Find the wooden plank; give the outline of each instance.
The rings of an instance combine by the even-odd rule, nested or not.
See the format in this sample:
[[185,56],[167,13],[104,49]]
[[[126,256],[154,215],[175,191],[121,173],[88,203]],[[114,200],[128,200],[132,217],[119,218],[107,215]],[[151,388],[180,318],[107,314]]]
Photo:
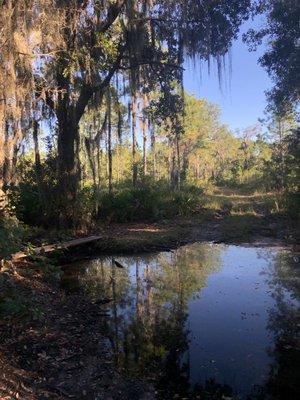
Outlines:
[[[32,250],[31,254],[36,255],[41,255],[47,253],[54,252],[52,251],[62,250],[90,243],[101,239],[103,237],[99,236],[90,236],[88,237],[75,239],[70,241],[48,245],[43,246],[35,248]],[[28,257],[28,253],[24,252],[19,252],[12,255],[12,261],[17,261],[25,258]]]

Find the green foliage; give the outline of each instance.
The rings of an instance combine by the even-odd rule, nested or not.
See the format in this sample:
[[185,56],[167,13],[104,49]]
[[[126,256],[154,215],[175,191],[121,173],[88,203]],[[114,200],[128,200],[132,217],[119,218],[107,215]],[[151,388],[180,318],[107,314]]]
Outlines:
[[2,216],[0,219],[0,259],[7,258],[13,253],[18,251],[20,249],[25,232],[25,228],[23,224],[18,221],[15,217],[9,216]]
[[300,54],[299,45],[299,22],[300,4],[298,0],[263,0],[253,3],[257,11],[264,14],[263,19],[267,22],[258,31],[251,28],[246,36],[244,37],[250,46],[251,51],[258,46],[267,41],[268,45],[264,54],[260,59],[260,63],[267,71],[275,83],[274,88],[268,93],[269,101],[269,107],[283,115],[288,111],[298,107],[300,96],[300,65],[299,58]]
[[90,226],[95,215],[95,205],[98,201],[98,197],[99,195],[97,189],[95,192],[95,188],[89,185],[84,187],[79,190],[76,200],[75,208],[76,212],[76,223],[78,227],[83,227]]
[[99,202],[100,206],[99,211],[99,217],[110,221],[123,222],[147,220],[157,220],[165,218],[170,218],[176,216],[185,216],[193,214],[198,208],[201,201],[202,190],[192,186],[183,188],[182,191],[176,192],[171,191],[168,183],[163,181],[157,182],[147,180],[139,185],[137,188],[133,188],[129,183],[127,187],[122,187],[118,189],[112,194],[105,193],[100,197]]
[[300,194],[299,192],[293,193],[295,192],[287,192],[287,191],[281,195],[278,202],[278,207],[283,213],[292,218],[295,222],[300,219]]
[[38,190],[36,184],[29,181],[20,182],[20,184],[12,189],[10,193],[10,201],[14,208],[18,219],[28,224],[35,225],[41,221],[41,217],[43,213],[41,202],[40,202]]
[[300,168],[299,169],[300,161],[300,132],[299,128],[294,128],[295,123],[289,116],[284,119],[280,118],[275,121],[275,128],[274,132],[275,140],[272,145],[272,157],[264,164],[264,173],[267,189],[275,190],[279,193],[278,200],[278,209],[291,217],[298,219],[300,215],[299,196]]
[[18,171],[19,181],[18,185],[11,186],[8,192],[9,203],[18,219],[26,224],[33,226],[43,225],[48,226],[53,226],[58,217],[57,214],[57,203],[56,199],[57,185],[55,177],[54,161],[50,153],[48,158],[43,161],[42,166],[43,174],[42,179],[42,183],[38,182],[35,166],[30,156],[25,157],[20,159],[18,165]]
[[[186,106],[183,127],[178,143],[174,142],[174,137],[167,122],[162,124],[156,134],[155,149],[149,147],[146,155],[147,167],[145,172],[142,148],[138,147],[136,156],[138,173],[138,181],[135,188],[131,182],[133,166],[130,141],[128,139],[128,131],[123,132],[125,136],[121,141],[118,135],[118,115],[113,113],[114,139],[112,143],[112,194],[108,194],[108,151],[93,139],[89,142],[88,153],[84,146],[81,150],[81,161],[84,166],[82,176],[82,185],[69,205],[73,210],[73,228],[86,228],[99,220],[123,222],[149,220],[156,220],[178,216],[189,216],[200,208],[202,189],[211,190],[214,186],[235,188],[250,191],[261,190],[278,191],[295,194],[298,190],[299,160],[298,134],[295,129],[295,120],[290,117],[283,122],[276,117],[267,127],[272,136],[273,141],[267,140],[261,133],[259,126],[250,127],[234,135],[219,121],[220,109],[204,100],[185,95]],[[32,226],[57,227],[59,223],[60,196],[58,196],[56,172],[57,155],[51,150],[41,163],[42,182],[39,181],[35,165],[28,154],[18,161],[18,184],[10,189],[9,194],[10,206],[21,221]],[[101,108],[94,112],[88,113],[81,126],[86,140],[93,126],[95,136],[105,120]],[[277,208],[283,212],[287,210],[287,196],[281,197]],[[180,179],[180,185],[174,185],[174,176]]]

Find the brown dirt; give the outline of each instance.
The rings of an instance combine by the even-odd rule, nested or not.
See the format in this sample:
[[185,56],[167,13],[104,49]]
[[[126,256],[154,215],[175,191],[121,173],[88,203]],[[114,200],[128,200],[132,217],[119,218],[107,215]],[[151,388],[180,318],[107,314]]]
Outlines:
[[[142,382],[128,379],[114,367],[112,349],[105,336],[106,314],[105,305],[95,304],[79,295],[73,295],[65,296],[64,292],[59,287],[59,281],[45,278],[41,272],[32,265],[27,265],[17,269],[6,270],[7,284],[17,290],[18,295],[22,295],[24,299],[30,299],[35,308],[40,310],[41,314],[38,318],[27,320],[16,318],[6,318],[0,321],[0,398],[9,400],[16,399],[28,400],[45,399],[87,399],[119,400],[150,399],[154,398],[152,389]],[[28,277],[29,267],[33,274]]]

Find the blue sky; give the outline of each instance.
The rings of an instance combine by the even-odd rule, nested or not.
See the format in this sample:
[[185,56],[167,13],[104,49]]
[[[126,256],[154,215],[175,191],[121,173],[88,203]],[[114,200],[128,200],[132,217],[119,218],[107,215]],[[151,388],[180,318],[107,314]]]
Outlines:
[[260,47],[256,52],[248,52],[247,45],[242,42],[241,34],[246,31],[249,26],[258,26],[261,21],[247,22],[242,28],[238,39],[233,44],[231,51],[231,57],[232,73],[229,75],[229,57],[227,60],[226,75],[223,80],[222,89],[220,89],[216,65],[211,65],[210,74],[206,64],[193,66],[193,62],[185,62],[184,82],[186,91],[193,94],[199,98],[204,98],[219,105],[222,113],[221,120],[233,130],[246,128],[257,123],[258,118],[263,117],[263,113],[266,105],[265,90],[272,88],[272,83],[266,72],[258,63],[258,58],[264,53],[264,46]]

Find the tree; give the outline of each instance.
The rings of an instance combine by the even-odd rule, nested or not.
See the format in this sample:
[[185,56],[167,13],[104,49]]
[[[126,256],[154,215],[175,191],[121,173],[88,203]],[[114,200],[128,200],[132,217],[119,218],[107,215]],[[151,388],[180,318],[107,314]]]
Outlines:
[[268,179],[268,183],[271,188],[283,192],[296,193],[299,189],[299,128],[297,128],[297,122],[294,114],[285,115],[284,117],[274,113],[270,118],[267,125],[269,134],[271,136],[272,144],[272,155],[271,159],[267,161],[265,166]]
[[[68,225],[74,217],[72,210],[80,176],[80,167],[78,158],[79,138],[79,122],[88,103],[96,98],[100,104],[113,76],[117,73],[127,76],[132,98],[136,98],[142,81],[147,83],[147,91],[160,86],[163,94],[162,101],[169,102],[168,94],[172,94],[173,81],[182,81],[183,51],[189,56],[197,56],[207,59],[211,56],[219,58],[227,52],[241,22],[248,14],[249,0],[227,2],[223,0],[215,2],[207,1],[203,3],[191,1],[154,1],[142,0],[138,1],[124,0],[97,2],[76,1],[66,1],[57,3],[59,14],[63,19],[62,44],[49,62],[48,74],[54,84],[53,89],[56,99],[47,91],[47,103],[57,118],[58,126],[58,159],[61,200],[65,221]],[[136,182],[135,137],[135,112],[133,112],[133,178]],[[173,117],[174,133],[177,143],[179,136],[178,121]],[[71,204],[70,215],[65,210],[65,206]],[[135,100],[131,104],[135,108]]]
[[[12,118],[8,114],[9,107],[5,100],[1,113],[2,129],[0,142],[6,142],[4,131],[19,130],[24,134],[26,126],[30,129],[32,120],[44,118],[46,111],[51,114],[49,119],[57,122],[58,207],[60,211],[60,223],[67,226],[72,224],[76,216],[74,210],[81,173],[79,154],[80,144],[79,124],[89,103],[101,105],[114,76],[121,77],[128,88],[126,97],[139,98],[153,91],[159,91],[160,97],[156,123],[161,119],[170,118],[170,133],[174,139],[174,172],[179,186],[180,174],[179,144],[182,130],[179,116],[183,109],[183,103],[179,93],[174,93],[174,87],[182,85],[182,68],[184,57],[199,57],[205,60],[215,57],[219,64],[236,36],[241,22],[248,16],[250,0],[216,1],[207,0],[203,2],[172,0],[113,0],[97,1],[75,0],[54,1],[46,0],[29,1],[21,0],[2,2],[3,27],[0,42],[5,50],[0,61],[0,66],[11,79],[13,86],[4,85],[3,94],[4,99],[10,98],[10,91],[18,94],[17,105],[19,116],[15,112]],[[136,181],[136,123],[132,117],[133,151],[133,180]],[[10,151],[8,158],[11,164],[14,156]],[[19,128],[14,129],[10,121]],[[19,90],[22,85],[24,93]]]
[[299,0],[261,0],[254,7],[255,13],[262,13],[267,18],[264,27],[257,31],[251,28],[244,38],[249,45],[252,51],[266,39],[268,48],[264,55],[260,58],[259,62],[268,72],[274,82],[274,88],[268,92],[268,96],[270,107],[282,115],[289,111],[293,110],[299,102],[300,94],[300,27],[299,23],[300,5]]

